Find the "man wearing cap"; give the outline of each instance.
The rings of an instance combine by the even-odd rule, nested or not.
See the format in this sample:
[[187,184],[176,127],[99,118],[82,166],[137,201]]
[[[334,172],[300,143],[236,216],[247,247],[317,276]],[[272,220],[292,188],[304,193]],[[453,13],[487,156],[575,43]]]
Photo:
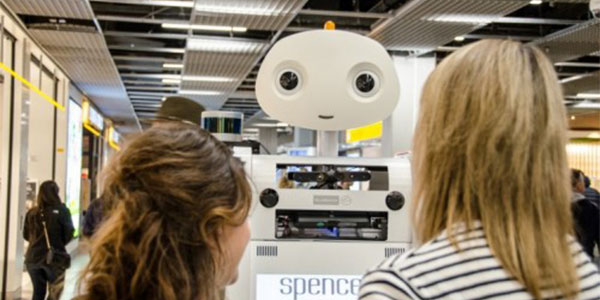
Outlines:
[[164,100],[153,122],[153,126],[155,126],[167,122],[181,122],[187,124],[201,126],[201,117],[202,113],[205,109],[202,105],[188,98],[177,96],[172,96]]

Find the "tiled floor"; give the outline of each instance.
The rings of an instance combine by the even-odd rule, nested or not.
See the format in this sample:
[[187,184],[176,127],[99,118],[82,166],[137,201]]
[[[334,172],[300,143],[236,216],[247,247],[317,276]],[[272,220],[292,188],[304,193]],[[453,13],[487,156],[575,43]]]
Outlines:
[[[65,282],[65,288],[61,297],[62,300],[72,299],[76,293],[75,293],[78,277],[80,272],[85,266],[88,263],[89,257],[87,254],[80,254],[72,258],[71,267],[67,271]],[[31,281],[27,272],[23,272],[23,287],[21,297],[21,299],[31,299],[33,290],[32,286]]]

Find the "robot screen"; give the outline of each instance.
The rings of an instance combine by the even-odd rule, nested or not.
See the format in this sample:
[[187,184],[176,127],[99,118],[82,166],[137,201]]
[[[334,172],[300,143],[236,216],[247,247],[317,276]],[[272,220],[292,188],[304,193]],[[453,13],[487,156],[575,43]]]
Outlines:
[[387,166],[363,166],[319,165],[298,165],[278,164],[276,172],[276,183],[279,189],[314,189],[364,191],[386,191],[389,187],[389,179]]

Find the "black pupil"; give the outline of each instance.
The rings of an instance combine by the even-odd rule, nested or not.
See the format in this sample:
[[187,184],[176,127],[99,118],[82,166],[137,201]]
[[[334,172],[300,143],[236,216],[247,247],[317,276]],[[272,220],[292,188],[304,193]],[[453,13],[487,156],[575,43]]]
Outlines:
[[375,81],[373,77],[371,75],[367,74],[362,74],[357,77],[356,82],[356,86],[358,90],[364,93],[368,93],[368,92],[372,91],[375,86]]
[[286,90],[292,90],[297,87],[298,83],[298,76],[294,72],[288,71],[282,74],[280,78],[280,85]]

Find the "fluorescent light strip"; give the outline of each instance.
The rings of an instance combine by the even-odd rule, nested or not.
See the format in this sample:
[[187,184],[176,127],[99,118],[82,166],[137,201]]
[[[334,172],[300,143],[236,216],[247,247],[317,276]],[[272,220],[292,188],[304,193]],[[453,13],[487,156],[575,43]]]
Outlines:
[[221,52],[257,52],[266,44],[263,42],[243,41],[237,40],[215,39],[188,38],[186,48],[190,50],[200,51]]
[[169,84],[167,83],[174,84],[180,84],[181,82],[181,80],[180,79],[176,79],[164,78],[166,79],[162,79],[162,83]]
[[252,15],[269,16],[278,15],[282,13],[282,9],[264,8],[238,7],[227,5],[209,5],[199,4],[195,6],[196,11],[203,12],[223,14],[229,14]]
[[182,90],[178,92],[180,93],[179,94],[196,95],[213,96],[220,95],[223,93],[221,92],[215,91],[211,91],[193,90]]
[[584,101],[573,106],[574,108],[589,109],[600,109],[600,103],[594,102]]
[[530,3],[532,5],[539,5],[543,3],[543,1],[541,0],[531,0]]
[[171,29],[190,30],[190,29],[194,30],[213,31],[237,32],[247,32],[247,27],[226,26],[208,25],[194,24],[172,23],[162,23],[162,28]]
[[163,68],[170,68],[177,69],[181,69],[183,68],[183,64],[164,63],[163,66]]
[[565,78],[560,80],[561,83],[565,83],[581,79],[589,76],[589,74],[579,74],[581,75],[577,75],[570,77]]
[[600,93],[579,93],[576,96],[576,98],[595,99],[600,99]]
[[236,80],[235,78],[224,77],[206,76],[198,76],[184,75],[182,78],[183,81],[194,81],[215,82],[232,82]]
[[0,67],[17,79],[20,81],[43,98],[52,104],[60,110],[65,112],[65,106],[60,104],[54,99],[43,92],[27,80],[10,68],[1,62],[0,63]]
[[479,24],[487,24],[491,23],[501,17],[496,15],[489,15],[467,14],[450,14],[446,15],[434,15],[424,19],[430,21],[436,22],[451,23]]

